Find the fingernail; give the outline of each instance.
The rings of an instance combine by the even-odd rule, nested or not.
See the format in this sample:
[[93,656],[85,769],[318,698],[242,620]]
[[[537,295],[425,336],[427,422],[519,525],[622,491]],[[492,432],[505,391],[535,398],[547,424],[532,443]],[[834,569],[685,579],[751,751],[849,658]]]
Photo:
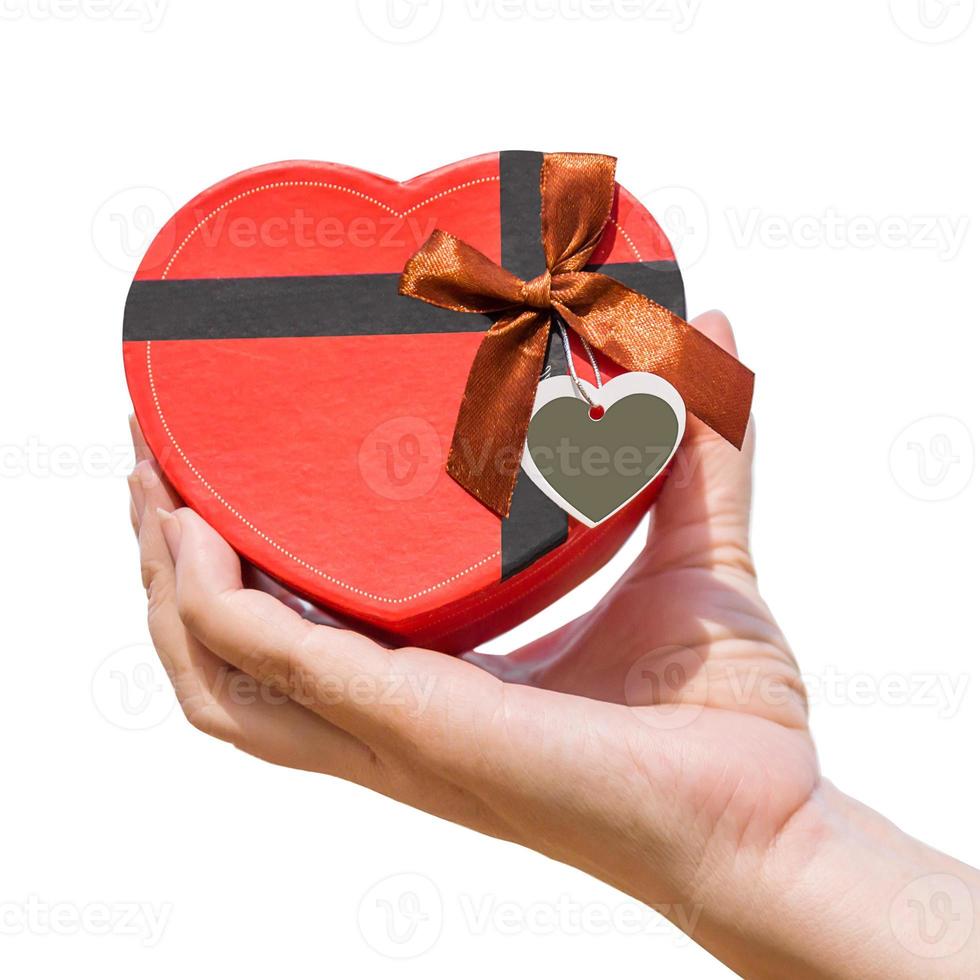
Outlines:
[[135,471],[127,478],[128,485],[138,522],[142,520],[145,507],[145,496],[137,474]]
[[181,539],[181,527],[179,521],[174,514],[161,508],[157,508],[157,514],[161,523],[161,529],[172,558],[175,564],[179,555]]
[[135,472],[144,491],[150,491],[156,488],[159,484],[159,478],[153,466],[150,462],[143,460],[135,467]]

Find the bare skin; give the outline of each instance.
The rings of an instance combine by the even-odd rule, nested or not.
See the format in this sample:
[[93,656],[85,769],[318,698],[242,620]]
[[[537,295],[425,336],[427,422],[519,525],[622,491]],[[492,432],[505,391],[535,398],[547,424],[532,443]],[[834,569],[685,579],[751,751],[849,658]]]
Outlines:
[[[130,481],[153,639],[189,721],[204,732],[275,764],[337,776],[486,834],[523,844],[593,875],[669,914],[717,957],[747,977],[975,977],[980,975],[980,928],[948,934],[943,948],[923,942],[914,906],[902,904],[905,891],[938,874],[963,884],[955,898],[968,918],[980,912],[980,874],[923,846],[822,779],[808,725],[805,692],[790,648],[759,592],[748,543],[754,432],[740,454],[705,427],[693,422],[682,448],[685,477],[670,480],[657,503],[647,548],[595,610],[505,658],[473,654],[458,659],[422,649],[388,650],[354,633],[310,624],[265,593],[243,589],[238,556],[200,517],[177,503],[134,426],[138,465]],[[729,321],[715,312],[694,321],[700,329],[734,352]]]

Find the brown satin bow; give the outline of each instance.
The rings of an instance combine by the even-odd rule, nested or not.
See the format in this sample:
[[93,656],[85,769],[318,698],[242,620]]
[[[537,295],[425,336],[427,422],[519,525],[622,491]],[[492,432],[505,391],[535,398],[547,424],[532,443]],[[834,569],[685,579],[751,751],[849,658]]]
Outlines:
[[459,239],[438,229],[405,266],[398,292],[453,311],[501,315],[486,333],[471,367],[446,469],[457,482],[501,517],[508,516],[554,312],[581,337],[626,370],[655,373],[679,389],[688,410],[740,449],[751,409],[754,374],[678,316],[647,297],[600,273],[583,271],[602,236],[612,210],[615,187],[615,159],[601,154],[545,154],[541,172],[542,234],[547,270],[531,281],[523,281]]

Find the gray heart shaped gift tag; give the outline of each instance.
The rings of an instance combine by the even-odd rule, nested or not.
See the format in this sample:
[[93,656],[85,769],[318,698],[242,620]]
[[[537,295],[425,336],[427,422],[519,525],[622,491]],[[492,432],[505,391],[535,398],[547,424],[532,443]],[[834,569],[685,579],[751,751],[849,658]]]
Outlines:
[[633,372],[618,376],[597,388],[572,376],[551,377],[539,383],[521,466],[535,485],[556,504],[585,525],[594,527],[624,508],[664,471],[676,452],[685,431],[686,409],[679,392],[665,380],[652,374]]

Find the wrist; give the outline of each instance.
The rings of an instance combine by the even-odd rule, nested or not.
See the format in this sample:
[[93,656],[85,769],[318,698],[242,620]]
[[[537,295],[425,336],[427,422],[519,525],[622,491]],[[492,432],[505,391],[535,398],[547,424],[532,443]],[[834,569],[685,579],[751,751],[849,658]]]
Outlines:
[[703,944],[744,977],[854,978],[887,977],[891,980],[941,978],[948,980],[977,977],[980,964],[980,873],[914,840],[878,814],[822,781],[809,801],[790,820],[749,875],[736,867],[731,884],[705,906]]

